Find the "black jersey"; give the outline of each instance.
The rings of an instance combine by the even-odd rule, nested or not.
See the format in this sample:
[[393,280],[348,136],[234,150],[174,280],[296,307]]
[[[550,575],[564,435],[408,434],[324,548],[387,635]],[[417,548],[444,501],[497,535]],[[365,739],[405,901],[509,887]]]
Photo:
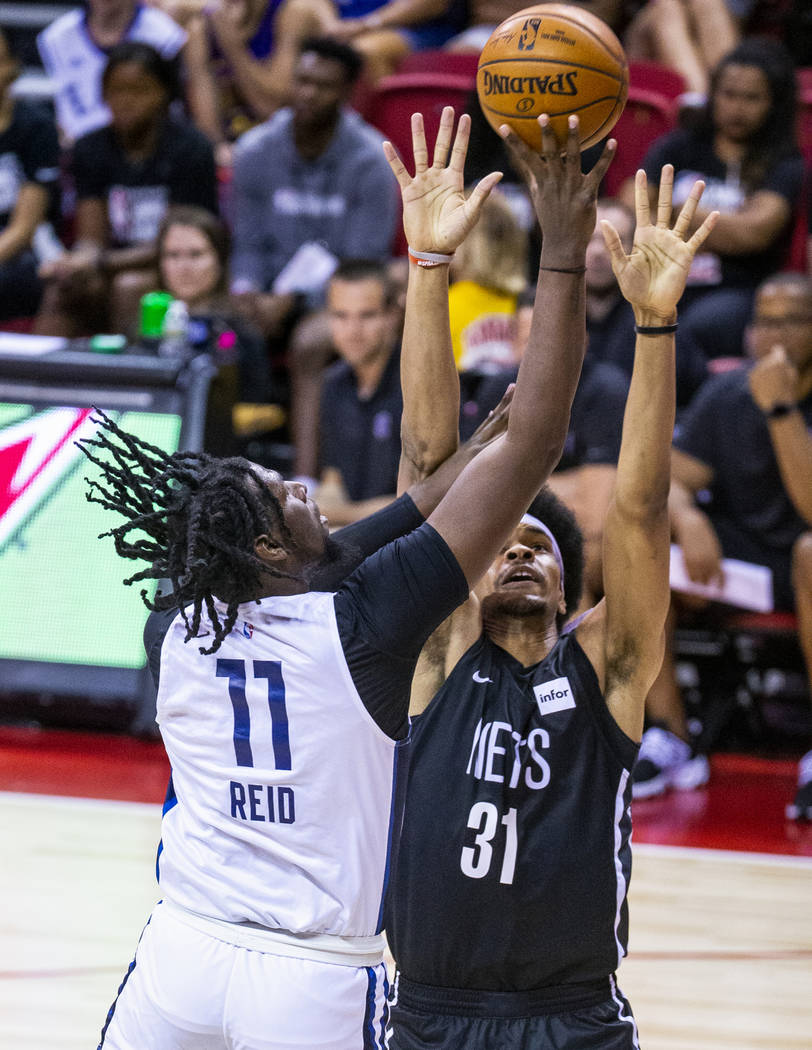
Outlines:
[[387,933],[400,973],[413,981],[442,987],[517,991],[595,980],[613,973],[626,951],[628,925],[626,895],[631,869],[630,773],[638,749],[610,716],[592,665],[573,634],[569,634],[536,666],[527,669],[484,636],[463,656],[425,712],[415,720],[403,831],[390,885]]

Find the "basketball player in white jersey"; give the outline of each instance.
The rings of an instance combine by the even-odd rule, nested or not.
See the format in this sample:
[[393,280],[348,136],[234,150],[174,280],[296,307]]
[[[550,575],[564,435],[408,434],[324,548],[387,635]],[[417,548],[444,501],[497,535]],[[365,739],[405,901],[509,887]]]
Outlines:
[[[611,145],[590,175],[581,175],[575,121],[563,160],[549,134],[539,189],[544,227],[544,277],[505,432],[471,461],[436,506],[417,488],[390,509],[393,541],[367,559],[333,591],[326,589],[327,524],[303,487],[244,460],[185,453],[166,456],[107,421],[84,449],[102,470],[88,495],[126,519],[111,531],[120,555],[147,563],[132,579],[168,579],[172,592],[158,595],[145,637],[149,659],[159,678],[158,720],[172,769],[157,864],[163,902],[155,907],[101,1037],[104,1050],[302,1050],[354,1050],[382,1046],[386,1017],[386,984],[380,932],[391,849],[398,834],[411,676],[425,639],[468,594],[561,454],[585,345],[583,261],[595,219],[597,189],[615,146]],[[469,199],[449,199],[445,220],[466,233],[499,174],[485,178]],[[464,120],[450,157],[450,181],[461,180],[469,123]],[[449,126],[437,141],[432,167],[445,170],[452,135]],[[415,158],[418,172],[429,167],[425,152]],[[419,465],[419,448],[406,450]]]
[[[650,216],[644,172],[636,176],[637,227],[630,257],[610,224],[602,226],[620,288],[634,308],[637,332],[634,373],[627,402],[615,489],[604,530],[604,600],[564,631],[567,611],[578,603],[582,548],[573,517],[545,490],[519,515],[481,587],[482,600],[460,608],[429,643],[429,656],[413,690],[412,746],[403,825],[387,903],[386,928],[398,969],[393,995],[388,1050],[640,1050],[635,1020],[614,979],[629,937],[626,896],[631,867],[631,773],[642,733],[644,701],[663,658],[663,629],[669,602],[669,458],[674,419],[674,339],[676,308],[694,254],[715,223],[716,212],[690,235],[703,184],[698,181],[672,228],[672,166],[663,170],[656,216]],[[444,400],[433,396],[443,373],[456,383],[448,322],[447,267],[411,276],[411,308],[430,322],[417,339],[407,323],[403,344],[404,446],[421,446],[427,459],[448,455],[447,434],[456,424]],[[444,222],[436,201],[451,189],[446,175],[429,169],[412,178],[400,171],[406,234],[429,252],[450,254],[462,238]],[[515,137],[508,142],[528,180],[546,241],[543,182],[551,160],[533,156]],[[414,149],[425,149],[418,127]]]

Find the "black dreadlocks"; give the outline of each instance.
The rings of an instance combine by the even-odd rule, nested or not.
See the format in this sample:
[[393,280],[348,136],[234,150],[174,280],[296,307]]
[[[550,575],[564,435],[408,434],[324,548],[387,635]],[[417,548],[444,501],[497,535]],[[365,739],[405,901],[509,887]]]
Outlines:
[[[151,610],[179,609],[187,628],[186,641],[198,636],[204,607],[215,631],[211,647],[199,649],[204,655],[215,652],[234,626],[240,601],[255,595],[264,575],[297,578],[268,566],[254,553],[254,539],[275,525],[285,540],[292,541],[280,503],[264,484],[249,461],[239,457],[223,458],[187,451],[169,454],[119,428],[102,410],[92,418],[101,428],[95,437],[76,442],[79,448],[101,471],[103,483],[88,479],[87,500],[122,514],[128,520],[98,537],[113,536],[117,553],[124,558],[147,561],[148,566],[124,581],[126,586],[145,579],[170,580],[172,593],[157,592],[151,601],[145,588],[140,591],[143,601]],[[221,620],[214,605],[215,595],[227,603],[226,616]],[[103,458],[89,450],[93,447],[108,454]],[[192,605],[191,616],[185,610]]]

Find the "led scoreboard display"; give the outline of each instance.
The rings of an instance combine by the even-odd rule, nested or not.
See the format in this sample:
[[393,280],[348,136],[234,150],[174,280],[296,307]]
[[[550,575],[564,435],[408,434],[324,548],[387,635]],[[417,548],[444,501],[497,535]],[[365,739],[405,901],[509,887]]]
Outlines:
[[94,433],[93,405],[103,409],[125,429],[166,451],[200,447],[211,368],[205,360],[183,364],[137,355],[105,359],[96,354],[62,352],[34,358],[4,353],[0,342],[0,626],[0,692],[44,692],[114,701],[137,701],[147,687],[142,634],[148,611],[139,595],[144,582],[126,588],[121,581],[143,566],[117,557],[112,538],[97,538],[119,521],[113,513],[86,499],[86,477],[93,477],[98,469],[83,456],[74,442]]

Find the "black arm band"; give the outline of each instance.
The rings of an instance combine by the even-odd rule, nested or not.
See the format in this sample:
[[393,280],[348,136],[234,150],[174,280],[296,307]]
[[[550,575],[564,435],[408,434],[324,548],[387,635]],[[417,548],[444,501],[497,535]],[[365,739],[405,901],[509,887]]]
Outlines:
[[674,323],[660,326],[640,326],[635,323],[635,331],[637,335],[654,336],[676,333],[679,324],[675,321]]
[[793,412],[797,407],[796,403],[780,402],[774,405],[771,409],[764,413],[767,419],[771,420],[783,418]]
[[543,271],[570,274],[575,274],[580,275],[586,272],[586,266],[567,268],[561,268],[545,266],[540,266],[539,269]]

